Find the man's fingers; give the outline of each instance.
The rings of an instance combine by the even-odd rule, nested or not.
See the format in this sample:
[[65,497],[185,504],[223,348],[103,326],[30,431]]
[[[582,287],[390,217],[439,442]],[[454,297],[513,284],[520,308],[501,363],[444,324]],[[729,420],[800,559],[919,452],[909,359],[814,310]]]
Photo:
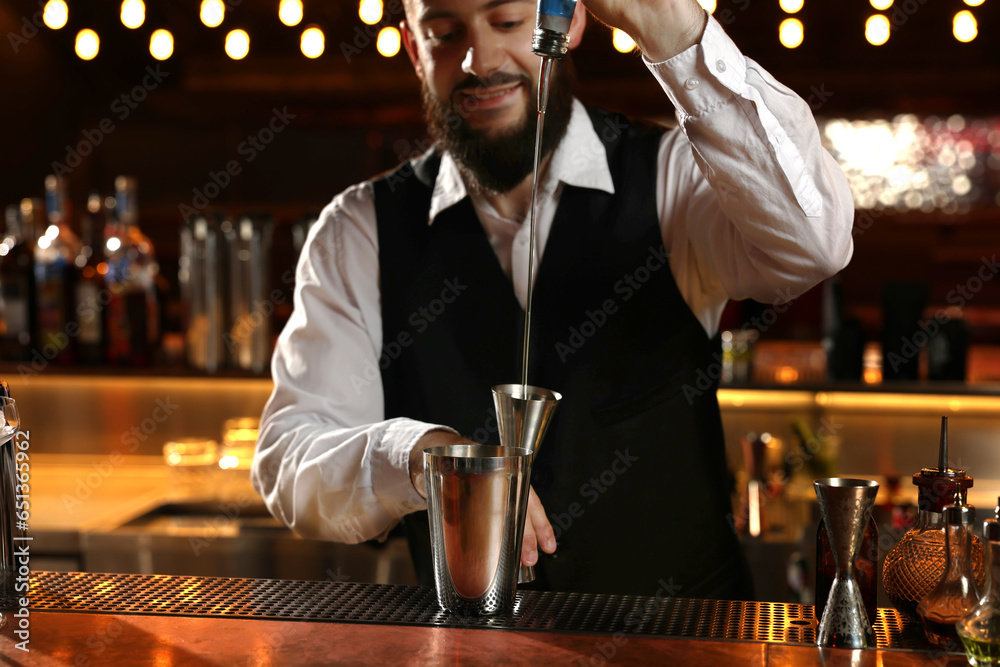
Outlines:
[[547,553],[554,553],[556,546],[554,532],[545,514],[543,506],[532,488],[529,488],[529,497],[521,557],[522,564],[530,566],[537,562],[537,550],[539,546]]

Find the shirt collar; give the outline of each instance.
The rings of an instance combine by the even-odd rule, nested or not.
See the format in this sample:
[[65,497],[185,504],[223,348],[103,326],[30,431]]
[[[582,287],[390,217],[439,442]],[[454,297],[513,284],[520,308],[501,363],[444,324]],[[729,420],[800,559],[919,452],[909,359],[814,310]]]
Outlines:
[[[615,192],[604,146],[596,132],[585,107],[580,101],[574,98],[569,125],[563,138],[557,147],[550,162],[547,180],[552,183],[562,183],[578,187],[601,190],[611,194]],[[467,196],[467,190],[460,171],[451,154],[444,152],[432,194],[428,223],[431,224],[439,213],[456,204]]]

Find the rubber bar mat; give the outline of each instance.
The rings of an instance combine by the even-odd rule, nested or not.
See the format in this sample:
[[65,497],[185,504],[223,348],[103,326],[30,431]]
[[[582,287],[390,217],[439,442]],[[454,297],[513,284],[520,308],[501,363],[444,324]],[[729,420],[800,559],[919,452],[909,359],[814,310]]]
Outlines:
[[[222,578],[187,576],[89,573],[34,572],[31,576],[30,611],[45,611],[136,614],[346,622],[443,627],[457,627],[601,634],[624,634],[803,644],[815,643],[817,622],[812,604],[705,600],[670,597],[519,591],[512,614],[496,617],[459,617],[440,610],[433,588],[409,586],[321,581]],[[930,650],[920,629],[893,609],[880,608],[875,626],[878,648],[902,650]]]

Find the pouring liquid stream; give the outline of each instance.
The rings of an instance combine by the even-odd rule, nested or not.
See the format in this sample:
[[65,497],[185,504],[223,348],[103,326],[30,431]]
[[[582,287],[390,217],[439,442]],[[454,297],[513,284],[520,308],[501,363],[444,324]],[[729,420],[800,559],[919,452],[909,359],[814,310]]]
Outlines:
[[536,204],[541,165],[543,129],[549,91],[549,82],[555,59],[542,55],[537,96],[537,121],[534,158],[533,179],[529,217],[529,229],[527,290],[522,351],[522,399],[528,399],[527,384],[527,376],[529,356],[529,337],[532,307],[534,265],[536,253],[535,236]]

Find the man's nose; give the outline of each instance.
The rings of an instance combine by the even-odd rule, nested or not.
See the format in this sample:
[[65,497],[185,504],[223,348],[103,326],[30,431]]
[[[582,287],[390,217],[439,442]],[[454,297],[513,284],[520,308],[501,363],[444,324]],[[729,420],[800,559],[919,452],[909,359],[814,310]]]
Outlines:
[[462,64],[463,72],[485,79],[495,72],[501,69],[505,63],[506,54],[502,47],[496,39],[488,35],[478,34],[472,34],[468,50]]

